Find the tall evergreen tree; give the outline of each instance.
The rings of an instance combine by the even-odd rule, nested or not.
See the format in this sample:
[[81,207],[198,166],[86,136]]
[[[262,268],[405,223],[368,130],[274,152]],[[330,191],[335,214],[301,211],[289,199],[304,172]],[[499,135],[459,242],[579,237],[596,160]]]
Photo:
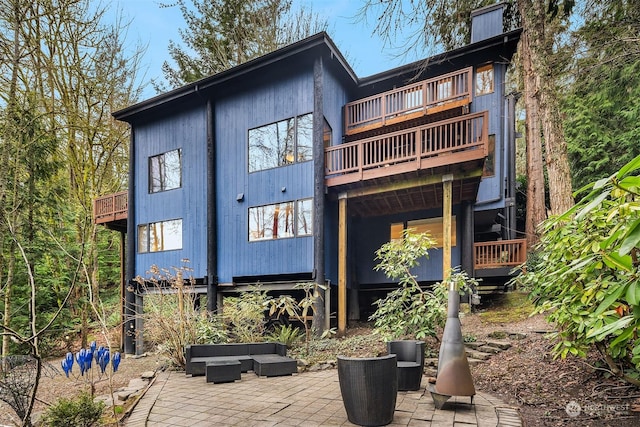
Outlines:
[[640,1],[621,1],[604,3],[598,2],[588,5],[585,22],[581,29],[575,34],[576,56],[573,66],[571,83],[568,96],[564,105],[564,116],[567,123],[566,134],[573,174],[574,187],[580,188],[588,183],[611,175],[640,153],[640,128],[637,124],[640,120],[640,42]]
[[[177,87],[233,67],[270,52],[327,28],[327,22],[322,20],[310,10],[301,9],[297,13],[292,10],[292,0],[189,0],[178,0],[178,5],[188,28],[179,30],[184,46],[171,40],[169,44],[169,54],[175,63],[175,67],[165,61],[162,68],[165,78],[171,87]],[[155,82],[156,89],[162,91],[166,89],[163,85]]]

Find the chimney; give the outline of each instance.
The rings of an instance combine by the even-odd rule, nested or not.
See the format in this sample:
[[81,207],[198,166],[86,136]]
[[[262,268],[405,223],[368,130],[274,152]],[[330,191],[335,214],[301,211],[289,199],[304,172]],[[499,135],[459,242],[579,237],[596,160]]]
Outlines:
[[504,3],[499,3],[478,9],[471,12],[471,20],[472,24],[471,29],[471,43],[478,42],[501,34],[504,32],[503,21],[503,12],[505,5]]

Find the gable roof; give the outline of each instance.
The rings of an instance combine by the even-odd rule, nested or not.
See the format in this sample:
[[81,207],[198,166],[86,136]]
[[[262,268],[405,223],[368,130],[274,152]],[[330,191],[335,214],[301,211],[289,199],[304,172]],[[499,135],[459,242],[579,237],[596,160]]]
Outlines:
[[364,78],[358,78],[353,70],[335,44],[326,32],[319,33],[232,68],[188,84],[114,112],[113,117],[119,120],[131,123],[142,117],[164,110],[172,109],[184,105],[195,105],[204,103],[209,97],[230,92],[235,85],[241,85],[251,78],[263,78],[268,71],[290,69],[304,65],[313,66],[313,62],[320,57],[324,58],[326,66],[331,67],[335,70],[339,78],[365,93],[380,84],[394,85],[399,81],[426,78],[431,75],[441,74],[443,68],[459,67],[471,65],[467,63],[460,66],[472,54],[480,57],[485,56],[495,61],[503,57],[505,61],[510,61],[520,37],[521,28],[500,35],[471,44]]
[[262,76],[265,71],[274,67],[290,68],[305,63],[313,64],[314,60],[320,56],[335,64],[333,66],[338,69],[342,79],[350,81],[355,85],[358,79],[351,67],[326,32],[321,32],[292,44],[279,49],[224,71],[188,84],[117,111],[112,114],[116,119],[128,122],[134,121],[136,116],[160,107],[165,107],[169,104],[184,102],[193,97],[198,98],[206,93],[217,93],[235,83],[241,83],[245,78],[249,78],[257,73]]

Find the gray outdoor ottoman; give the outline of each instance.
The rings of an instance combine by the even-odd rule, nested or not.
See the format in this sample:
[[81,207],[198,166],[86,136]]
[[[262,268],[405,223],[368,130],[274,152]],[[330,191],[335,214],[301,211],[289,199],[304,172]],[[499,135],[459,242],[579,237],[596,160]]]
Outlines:
[[206,373],[206,382],[220,383],[231,382],[241,379],[241,363],[237,360],[222,360],[220,361],[215,361],[207,362],[205,367]]

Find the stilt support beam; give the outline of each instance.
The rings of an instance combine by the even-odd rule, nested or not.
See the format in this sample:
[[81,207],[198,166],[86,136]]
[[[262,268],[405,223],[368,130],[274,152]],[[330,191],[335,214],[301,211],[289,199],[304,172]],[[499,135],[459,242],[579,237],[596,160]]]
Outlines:
[[337,335],[341,337],[346,335],[347,313],[347,198],[346,194],[340,194],[338,200],[339,215],[338,234],[338,328]]
[[452,223],[452,187],[453,175],[447,174],[442,177],[443,193],[443,270],[443,281],[449,278],[451,267],[451,251],[452,241],[451,237]]

